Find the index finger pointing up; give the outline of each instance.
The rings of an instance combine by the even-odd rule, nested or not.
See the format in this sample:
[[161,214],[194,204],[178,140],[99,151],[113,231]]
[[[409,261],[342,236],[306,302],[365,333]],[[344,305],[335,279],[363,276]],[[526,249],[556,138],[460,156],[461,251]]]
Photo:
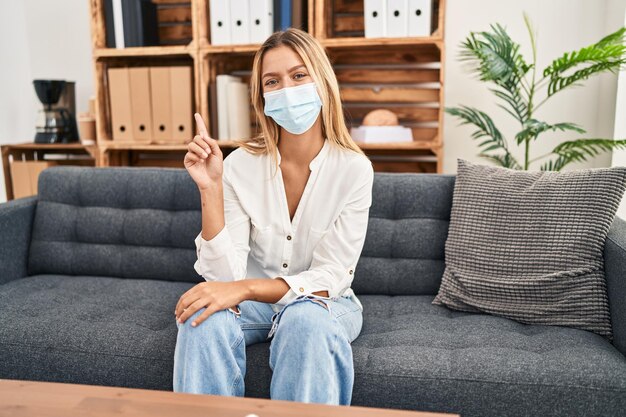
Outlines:
[[196,112],[194,115],[194,117],[196,121],[198,127],[199,133],[204,139],[208,139],[209,135],[205,124],[200,114]]

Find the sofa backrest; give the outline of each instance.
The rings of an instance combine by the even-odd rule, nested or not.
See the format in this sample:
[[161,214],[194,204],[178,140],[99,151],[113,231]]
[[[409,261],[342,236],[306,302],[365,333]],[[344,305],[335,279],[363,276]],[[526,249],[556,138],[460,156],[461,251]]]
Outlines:
[[355,275],[352,287],[356,294],[413,295],[437,295],[444,269],[444,251],[450,217],[455,175],[445,174],[375,173],[372,204],[370,211],[368,230],[363,250],[355,271]]
[[[88,275],[201,282],[201,278],[193,268],[196,257],[194,240],[201,229],[200,197],[197,188],[186,171],[180,168],[86,167],[55,166],[44,170],[39,177],[39,193],[33,228],[28,267],[29,275],[48,273],[70,275]],[[437,294],[444,267],[444,244],[446,239],[455,177],[450,175],[376,173],[367,235],[361,257],[355,269],[353,288],[357,294],[383,294],[388,295]]]
[[55,166],[46,169],[39,176],[38,188],[39,192],[33,227],[28,266],[29,275],[48,273],[74,275],[90,275],[129,278],[142,278],[198,282],[202,280],[193,268],[196,257],[194,240],[201,229],[200,197],[197,188],[185,170],[181,168],[83,167]]

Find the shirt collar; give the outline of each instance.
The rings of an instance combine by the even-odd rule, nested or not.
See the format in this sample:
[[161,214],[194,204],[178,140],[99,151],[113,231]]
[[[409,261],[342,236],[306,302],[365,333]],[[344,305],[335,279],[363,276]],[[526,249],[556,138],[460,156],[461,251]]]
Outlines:
[[[309,165],[310,170],[314,170],[318,167],[328,154],[330,145],[328,139],[325,139],[323,146],[316,156],[312,160]],[[276,150],[277,152],[277,158],[279,165],[281,161],[281,156],[277,146]]]

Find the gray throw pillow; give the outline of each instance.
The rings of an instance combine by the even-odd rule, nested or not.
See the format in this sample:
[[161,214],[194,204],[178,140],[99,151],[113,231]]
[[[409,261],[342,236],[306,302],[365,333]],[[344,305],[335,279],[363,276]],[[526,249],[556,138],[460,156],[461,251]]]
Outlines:
[[524,171],[481,165],[458,158],[458,170],[454,188],[448,236],[445,245],[445,269],[440,289],[432,303],[467,312],[483,312],[530,324],[567,326],[590,331],[612,340],[609,306],[605,280],[603,251],[606,238],[626,187],[626,167],[596,168],[559,172]]

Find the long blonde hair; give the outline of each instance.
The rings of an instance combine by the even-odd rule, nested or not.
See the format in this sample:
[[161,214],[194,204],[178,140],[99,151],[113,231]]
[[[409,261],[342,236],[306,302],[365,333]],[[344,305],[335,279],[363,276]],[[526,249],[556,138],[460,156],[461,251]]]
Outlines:
[[318,40],[306,32],[296,28],[289,28],[283,31],[277,31],[267,38],[255,54],[250,81],[251,99],[260,127],[260,132],[251,138],[236,141],[237,144],[253,154],[268,154],[272,156],[276,167],[278,166],[277,147],[280,132],[280,128],[272,118],[264,114],[264,102],[262,86],[262,61],[266,52],[282,45],[286,45],[299,55],[317,86],[322,103],[321,113],[322,121],[322,135],[330,141],[342,148],[349,149],[364,155],[363,150],[352,140],[345,122],[340,96],[338,82],[330,61],[323,47]]

